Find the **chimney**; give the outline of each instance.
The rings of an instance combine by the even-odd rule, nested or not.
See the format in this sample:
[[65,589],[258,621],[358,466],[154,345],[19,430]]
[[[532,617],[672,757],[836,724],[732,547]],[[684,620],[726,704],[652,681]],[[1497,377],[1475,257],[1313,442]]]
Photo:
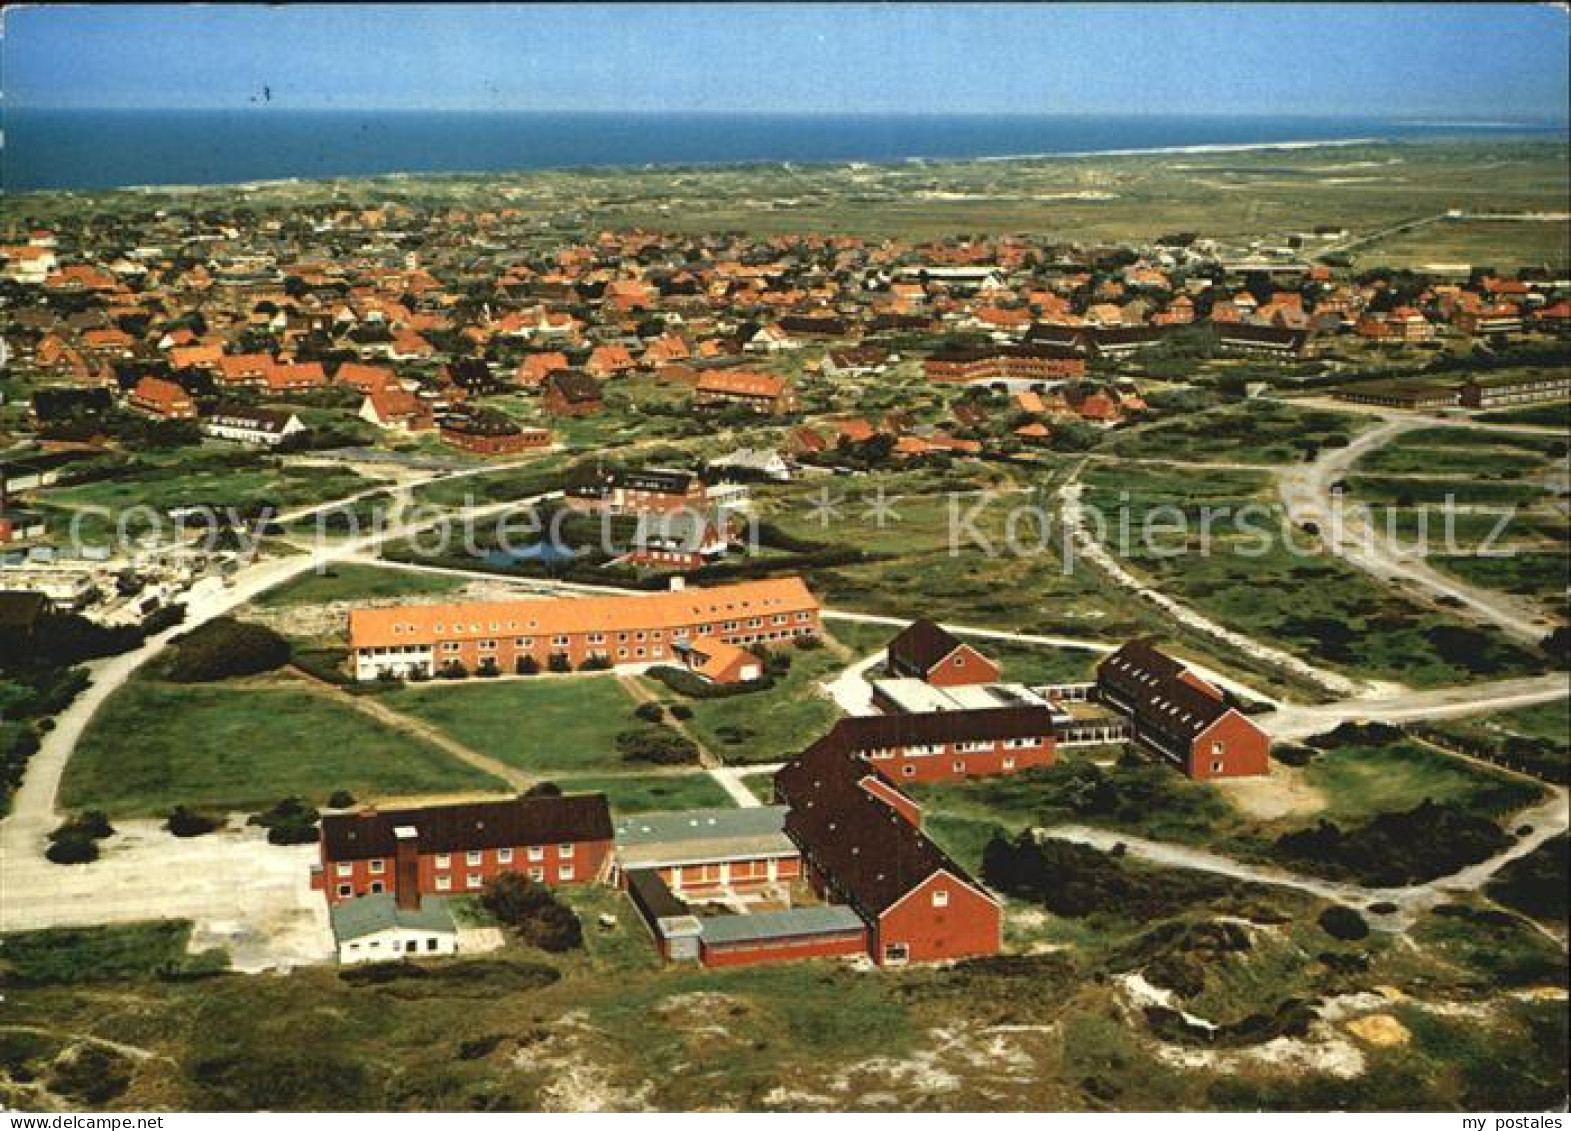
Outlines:
[[421,894],[419,886],[419,856],[418,831],[414,826],[401,825],[394,828],[395,842],[395,865],[394,874],[396,907],[407,910],[418,910],[421,903]]

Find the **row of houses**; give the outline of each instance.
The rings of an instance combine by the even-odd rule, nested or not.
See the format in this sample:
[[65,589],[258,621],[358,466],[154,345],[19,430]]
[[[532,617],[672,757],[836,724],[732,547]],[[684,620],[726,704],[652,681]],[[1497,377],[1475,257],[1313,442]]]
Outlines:
[[515,671],[525,658],[542,668],[551,665],[579,668],[588,663],[643,665],[677,662],[679,647],[715,641],[738,647],[779,646],[820,635],[819,603],[800,578],[790,577],[687,590],[676,580],[671,591],[653,594],[564,597],[530,601],[420,605],[352,610],[349,619],[350,664],[356,679],[432,677],[445,669]]
[[1462,381],[1417,378],[1361,382],[1340,387],[1335,391],[1336,398],[1347,402],[1416,411],[1463,407],[1474,409],[1490,409],[1571,399],[1571,373],[1562,368],[1472,376]]

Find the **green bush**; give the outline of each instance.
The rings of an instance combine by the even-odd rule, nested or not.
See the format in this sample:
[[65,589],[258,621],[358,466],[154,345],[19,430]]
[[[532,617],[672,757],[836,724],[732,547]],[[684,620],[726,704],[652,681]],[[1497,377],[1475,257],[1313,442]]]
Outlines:
[[538,674],[541,669],[538,661],[531,655],[526,654],[519,657],[515,663],[515,674],[522,676],[530,676]]
[[283,799],[267,810],[252,816],[247,823],[267,828],[268,842],[275,845],[294,845],[314,842],[318,836],[316,827],[320,816],[319,812],[299,798],[291,796]]
[[666,727],[650,726],[638,729],[625,731],[617,735],[616,742],[619,751],[625,759],[661,765],[689,765],[699,763],[699,752],[694,742]]
[[177,838],[189,838],[208,834],[220,827],[220,821],[212,817],[192,810],[182,805],[176,807],[169,815],[164,826],[167,831]]
[[164,674],[170,680],[176,682],[208,682],[276,670],[291,660],[290,644],[281,636],[265,626],[221,616],[179,637],[172,643]]
[[579,948],[583,943],[581,923],[571,909],[558,901],[550,889],[517,873],[504,873],[489,882],[482,897],[482,904],[498,921],[513,929],[524,942],[549,952],[558,953]]
[[660,703],[646,702],[638,705],[634,711],[634,716],[648,723],[658,724],[664,720],[665,710]]
[[1349,907],[1337,904],[1326,908],[1318,918],[1319,925],[1329,935],[1342,941],[1355,941],[1368,937],[1369,931],[1367,923],[1359,912]]
[[712,699],[727,698],[767,690],[776,685],[772,675],[766,675],[758,680],[737,684],[723,685],[710,683],[685,669],[672,666],[657,666],[648,670],[646,674],[671,690],[692,699]]

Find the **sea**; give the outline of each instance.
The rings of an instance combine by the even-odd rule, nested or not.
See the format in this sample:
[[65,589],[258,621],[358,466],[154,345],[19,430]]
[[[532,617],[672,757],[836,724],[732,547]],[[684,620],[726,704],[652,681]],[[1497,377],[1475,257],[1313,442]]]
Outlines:
[[234,109],[198,110],[4,108],[0,113],[0,190],[10,193],[50,189],[90,190],[135,186],[202,185],[418,173],[485,173],[565,168],[699,166],[754,163],[867,163],[1282,146],[1306,143],[1481,137],[1566,137],[1566,124],[1364,118],[1267,117],[869,114],[861,115],[697,114],[628,114],[303,110],[260,104]]

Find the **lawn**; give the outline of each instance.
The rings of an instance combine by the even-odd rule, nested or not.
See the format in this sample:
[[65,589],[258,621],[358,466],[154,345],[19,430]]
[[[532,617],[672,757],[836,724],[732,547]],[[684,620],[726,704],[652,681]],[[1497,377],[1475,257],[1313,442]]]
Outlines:
[[1343,825],[1360,823],[1381,813],[1409,809],[1427,799],[1439,802],[1456,802],[1481,815],[1500,817],[1536,803],[1543,791],[1520,777],[1490,770],[1414,742],[1405,741],[1377,747],[1349,746],[1331,750],[1313,759],[1302,772],[1303,781],[1326,797],[1325,818]]
[[504,784],[411,737],[398,734],[341,703],[288,683],[267,686],[177,685],[137,679],[115,693],[90,725],[67,766],[62,787],[62,804],[71,809],[102,808],[114,816],[158,816],[178,804],[211,809],[255,810],[292,793],[319,805],[336,789],[347,789],[360,799],[503,788]]
[[355,563],[340,563],[321,573],[312,571],[263,594],[256,599],[256,604],[266,607],[294,606],[356,600],[389,599],[411,596],[451,593],[464,587],[465,579],[448,577],[435,574]]
[[628,767],[614,745],[618,733],[643,725],[633,716],[634,700],[616,676],[606,673],[579,676],[489,680],[475,678],[460,684],[443,681],[405,687],[382,696],[380,701],[390,708],[429,722],[469,747],[533,774],[565,773],[591,774]]
[[1509,556],[1434,556],[1429,559],[1430,563],[1474,585],[1539,600],[1564,615],[1571,558],[1563,551],[1546,553],[1514,552]]
[[1346,491],[1360,501],[1373,504],[1406,507],[1425,504],[1484,505],[1493,506],[1530,505],[1545,499],[1546,487],[1534,482],[1459,478],[1426,479],[1376,475],[1349,475],[1344,482]]
[[716,699],[689,699],[658,684],[650,683],[667,703],[683,703],[694,713],[687,725],[705,746],[728,762],[739,763],[786,761],[829,730],[841,712],[816,685],[843,665],[828,648],[805,650],[792,648],[783,653],[791,659],[790,671],[765,690]]
[[217,507],[240,507],[267,502],[284,509],[342,498],[375,485],[377,481],[345,468],[291,467],[265,456],[201,449],[183,453],[180,458],[141,458],[110,478],[50,489],[39,497],[44,502],[77,507],[101,507],[117,513],[135,506],[151,507],[160,513],[173,506],[205,504]]
[[1113,433],[1103,447],[1120,457],[1222,463],[1278,464],[1302,460],[1307,451],[1332,446],[1346,446],[1354,434],[1371,423],[1367,416],[1317,409],[1306,409],[1272,400],[1256,400],[1237,405],[1179,415],[1134,429]]
[[735,805],[729,795],[706,771],[696,770],[687,773],[667,774],[625,774],[581,777],[577,776],[552,778],[566,792],[602,792],[606,794],[613,813],[618,815],[639,812],[696,808],[726,808]]
[[[190,966],[194,957],[188,953],[192,925],[187,921],[155,920],[145,922],[77,928],[55,928],[0,935],[0,949],[5,954],[0,984],[19,985],[59,985],[149,979]],[[221,951],[202,958],[201,965],[209,969],[228,964]]]
[[1571,430],[1571,402],[1562,401],[1542,404],[1497,410],[1480,414],[1479,419],[1495,423],[1518,424],[1547,427],[1555,427]]

